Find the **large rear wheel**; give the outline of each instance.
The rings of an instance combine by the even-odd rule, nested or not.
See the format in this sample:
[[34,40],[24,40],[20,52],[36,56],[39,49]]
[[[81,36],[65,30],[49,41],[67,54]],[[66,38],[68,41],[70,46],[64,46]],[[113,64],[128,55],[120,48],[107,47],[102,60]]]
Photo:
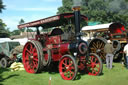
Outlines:
[[40,51],[42,51],[40,47],[39,46],[40,43],[37,41],[29,41],[29,43],[28,41],[24,47],[23,52],[23,62],[25,70],[29,73],[36,73],[41,72],[43,67],[42,60],[42,52]]
[[99,56],[102,60],[102,62],[105,62],[106,60],[106,56],[105,58],[106,55],[104,51],[105,44],[107,43],[107,40],[103,38],[97,38],[93,39],[92,41],[90,41],[89,45],[89,49],[90,53],[96,53],[98,56],[99,54]]
[[64,55],[61,59],[59,63],[59,72],[61,76],[64,80],[74,80],[77,74],[77,65],[75,60],[72,56],[68,55]]

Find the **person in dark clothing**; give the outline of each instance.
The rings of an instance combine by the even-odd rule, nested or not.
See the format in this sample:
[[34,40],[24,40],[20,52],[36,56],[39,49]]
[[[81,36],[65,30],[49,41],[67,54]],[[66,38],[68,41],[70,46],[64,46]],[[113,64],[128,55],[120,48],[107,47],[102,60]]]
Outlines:
[[113,56],[115,56],[113,54],[114,50],[113,46],[110,40],[108,40],[107,43],[104,48],[104,52],[106,53],[106,62],[107,68],[112,69]]

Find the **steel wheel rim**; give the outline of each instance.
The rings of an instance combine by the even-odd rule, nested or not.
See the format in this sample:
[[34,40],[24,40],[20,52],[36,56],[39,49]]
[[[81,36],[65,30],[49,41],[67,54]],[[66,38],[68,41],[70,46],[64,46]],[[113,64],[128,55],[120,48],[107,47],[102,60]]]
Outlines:
[[89,75],[95,75],[93,76],[99,75],[101,67],[100,69],[100,63],[98,59],[99,58],[97,58],[92,55],[90,56],[89,57],[89,58],[86,64],[87,67],[87,71]]
[[59,70],[61,77],[65,80],[73,80],[75,78],[77,71],[76,73],[76,68],[75,63],[71,58],[67,57],[63,57],[60,62],[59,65]]
[[30,73],[36,73],[36,72],[38,68],[38,55],[37,50],[34,44],[30,42],[28,42],[25,46],[23,52],[23,62],[25,70]]

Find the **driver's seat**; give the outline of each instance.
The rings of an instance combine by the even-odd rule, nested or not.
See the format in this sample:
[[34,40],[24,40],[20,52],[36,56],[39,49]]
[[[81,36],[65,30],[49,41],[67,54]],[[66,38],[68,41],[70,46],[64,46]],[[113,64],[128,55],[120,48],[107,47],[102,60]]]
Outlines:
[[54,36],[63,34],[64,33],[60,28],[57,28],[53,29],[50,35],[50,36]]

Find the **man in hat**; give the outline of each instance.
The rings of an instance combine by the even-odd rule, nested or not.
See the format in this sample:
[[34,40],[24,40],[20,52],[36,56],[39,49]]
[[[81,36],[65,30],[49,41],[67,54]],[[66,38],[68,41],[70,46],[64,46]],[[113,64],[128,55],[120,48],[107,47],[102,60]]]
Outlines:
[[107,43],[104,48],[104,52],[106,53],[106,62],[107,68],[112,69],[113,56],[115,55],[113,55],[114,49],[112,43],[110,40],[107,40]]

